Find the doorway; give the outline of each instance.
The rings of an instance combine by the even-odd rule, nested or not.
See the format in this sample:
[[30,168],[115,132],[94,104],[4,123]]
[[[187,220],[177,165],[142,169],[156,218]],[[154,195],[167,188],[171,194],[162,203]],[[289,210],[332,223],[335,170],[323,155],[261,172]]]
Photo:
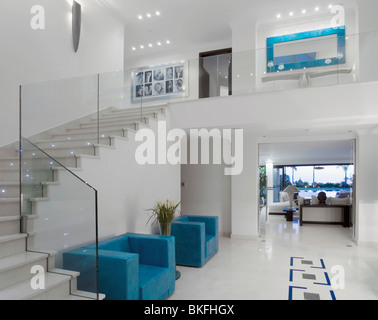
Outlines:
[[232,48],[218,50],[199,53],[199,99],[205,98],[232,95]]
[[[326,217],[316,220],[311,220],[317,213],[318,208],[304,208],[302,220],[304,228],[299,225],[299,215],[300,207],[297,201],[297,217],[296,226],[290,222],[286,222],[284,208],[288,206],[283,199],[285,188],[292,183],[298,188],[297,199],[306,200],[305,204],[312,205],[313,196],[317,197],[320,192],[325,192],[329,200],[329,204],[335,205],[338,203],[350,206],[349,213],[350,228],[343,230],[350,235],[351,241],[354,236],[356,225],[355,196],[356,180],[355,172],[356,168],[355,145],[355,140],[331,140],[329,141],[304,141],[280,143],[259,143],[260,186],[259,191],[261,196],[266,198],[259,202],[265,204],[264,210],[258,216],[259,233],[263,232],[263,228],[268,224],[270,219],[278,221],[281,226],[289,226],[298,232],[304,232],[306,227],[316,224],[322,229],[322,225],[341,224],[346,220],[341,215],[342,211],[332,207],[329,216],[322,211],[321,215]],[[339,217],[342,218],[331,218],[331,216]],[[326,230],[326,226],[321,230]]]

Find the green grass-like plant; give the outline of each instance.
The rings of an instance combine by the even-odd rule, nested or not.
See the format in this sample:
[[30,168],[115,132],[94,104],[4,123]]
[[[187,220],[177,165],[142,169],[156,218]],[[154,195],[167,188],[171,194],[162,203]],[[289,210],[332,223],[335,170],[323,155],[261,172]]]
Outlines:
[[160,226],[160,230],[162,235],[169,235],[170,233],[170,227],[173,220],[177,212],[177,209],[181,202],[177,203],[168,200],[167,198],[165,201],[161,202],[157,202],[156,206],[152,209],[148,209],[148,211],[152,211],[153,213],[149,219],[147,223],[149,223],[152,218],[154,218],[152,225],[158,222]]

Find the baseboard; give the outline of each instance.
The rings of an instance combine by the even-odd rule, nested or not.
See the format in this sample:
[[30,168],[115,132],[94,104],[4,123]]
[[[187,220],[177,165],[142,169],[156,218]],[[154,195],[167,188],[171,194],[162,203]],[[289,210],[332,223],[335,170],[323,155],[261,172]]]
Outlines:
[[230,238],[234,240],[257,240],[258,238],[257,236],[247,235],[230,234]]
[[373,248],[378,248],[378,242],[366,241],[362,241],[354,240],[354,242],[355,242],[357,246]]

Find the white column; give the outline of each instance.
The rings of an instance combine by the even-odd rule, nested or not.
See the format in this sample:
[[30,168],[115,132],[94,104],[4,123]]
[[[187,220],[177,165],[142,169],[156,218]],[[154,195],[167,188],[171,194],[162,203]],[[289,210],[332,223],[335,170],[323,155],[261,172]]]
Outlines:
[[266,162],[266,166],[267,184],[267,202],[268,208],[273,202],[273,184],[274,186],[273,179],[273,162],[269,160]]
[[232,238],[247,239],[256,239],[258,235],[258,224],[259,202],[259,178],[258,155],[258,145],[256,137],[249,137],[245,134],[244,139],[244,150],[243,148],[244,165],[243,172],[239,175],[231,176],[231,209],[232,215],[231,230],[232,228],[231,236]]

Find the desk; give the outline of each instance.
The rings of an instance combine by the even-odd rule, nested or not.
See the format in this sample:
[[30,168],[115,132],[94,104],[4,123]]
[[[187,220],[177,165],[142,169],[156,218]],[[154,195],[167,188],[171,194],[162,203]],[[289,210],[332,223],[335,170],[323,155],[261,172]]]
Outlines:
[[296,208],[284,208],[283,210],[285,213],[286,217],[286,221],[293,221],[293,213],[296,212]]
[[[323,204],[313,205],[303,204],[301,205],[300,206],[300,226],[302,226],[304,222],[305,223],[329,224],[338,224],[342,225],[345,229],[351,226],[351,218],[350,220],[351,205],[329,205]],[[342,215],[343,221],[339,222],[333,222],[307,221],[303,221],[303,208],[341,208],[343,209],[343,213]]]

